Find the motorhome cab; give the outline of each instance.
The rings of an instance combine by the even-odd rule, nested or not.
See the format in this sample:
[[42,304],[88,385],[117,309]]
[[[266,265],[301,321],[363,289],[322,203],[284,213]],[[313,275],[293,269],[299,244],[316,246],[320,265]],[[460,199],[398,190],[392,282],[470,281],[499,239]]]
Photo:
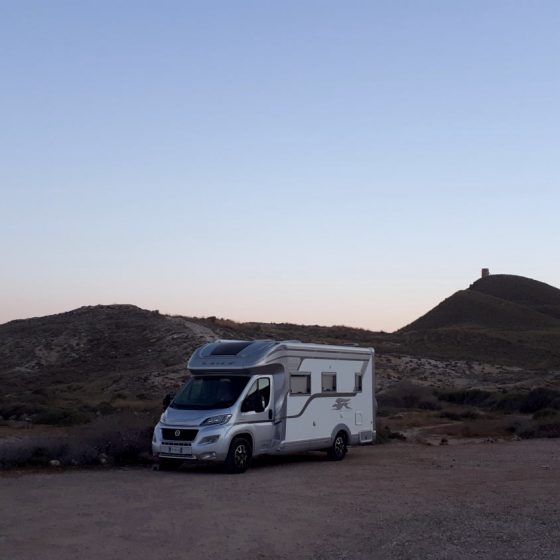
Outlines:
[[302,343],[298,341],[260,341],[218,341],[206,344],[195,351],[188,364],[190,378],[172,400],[155,428],[153,438],[153,452],[162,467],[170,467],[187,460],[216,461],[224,462],[227,472],[238,473],[247,470],[252,457],[264,454],[275,454],[324,449],[332,460],[340,460],[345,457],[348,445],[368,444],[375,440],[374,349],[366,348]]

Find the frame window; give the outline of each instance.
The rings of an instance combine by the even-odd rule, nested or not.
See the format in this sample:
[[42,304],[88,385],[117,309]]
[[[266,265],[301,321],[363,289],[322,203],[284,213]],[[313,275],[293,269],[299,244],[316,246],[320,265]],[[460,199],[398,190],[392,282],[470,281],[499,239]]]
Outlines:
[[362,392],[363,376],[361,373],[356,373],[355,376],[355,384],[354,391],[357,392]]
[[290,393],[297,395],[306,395],[311,393],[311,374],[290,374]]
[[322,381],[322,392],[336,392],[337,389],[336,384],[336,373],[332,373],[322,373],[321,379]]

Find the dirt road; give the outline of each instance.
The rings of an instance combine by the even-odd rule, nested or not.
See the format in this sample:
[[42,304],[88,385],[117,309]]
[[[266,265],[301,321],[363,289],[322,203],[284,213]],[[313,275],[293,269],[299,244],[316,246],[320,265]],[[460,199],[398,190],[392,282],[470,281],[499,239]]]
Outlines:
[[132,559],[244,559],[417,559],[560,559],[560,439],[489,444],[471,444],[434,447],[399,444],[353,449],[343,463],[328,463],[321,454],[262,461],[244,475],[226,476],[213,469],[189,468],[179,472],[157,472],[142,468],[7,474],[0,476],[0,556],[1,560]]

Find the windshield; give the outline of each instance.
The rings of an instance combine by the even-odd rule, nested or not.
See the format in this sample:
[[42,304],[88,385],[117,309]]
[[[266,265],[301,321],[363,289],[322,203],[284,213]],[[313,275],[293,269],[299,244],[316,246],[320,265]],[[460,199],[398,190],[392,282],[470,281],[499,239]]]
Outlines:
[[208,375],[204,376],[193,376],[177,394],[170,405],[172,408],[183,409],[203,410],[227,408],[234,404],[247,384],[251,376],[235,375]]

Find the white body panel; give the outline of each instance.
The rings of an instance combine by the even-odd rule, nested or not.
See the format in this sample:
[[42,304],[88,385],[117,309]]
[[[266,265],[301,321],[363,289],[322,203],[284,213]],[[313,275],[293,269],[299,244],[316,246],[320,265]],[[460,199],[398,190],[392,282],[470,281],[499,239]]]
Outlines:
[[[297,371],[289,373],[309,373],[311,377],[311,394],[301,395],[288,393],[285,443],[330,439],[335,427],[340,424],[347,426],[353,436],[361,431],[374,430],[372,387],[372,362],[367,363],[364,368],[364,361],[336,359],[338,360],[308,358],[303,360]],[[322,373],[336,374],[336,391],[331,394],[322,392]],[[355,392],[356,374],[362,375],[362,392]],[[344,399],[343,403],[336,403],[340,399]]]

